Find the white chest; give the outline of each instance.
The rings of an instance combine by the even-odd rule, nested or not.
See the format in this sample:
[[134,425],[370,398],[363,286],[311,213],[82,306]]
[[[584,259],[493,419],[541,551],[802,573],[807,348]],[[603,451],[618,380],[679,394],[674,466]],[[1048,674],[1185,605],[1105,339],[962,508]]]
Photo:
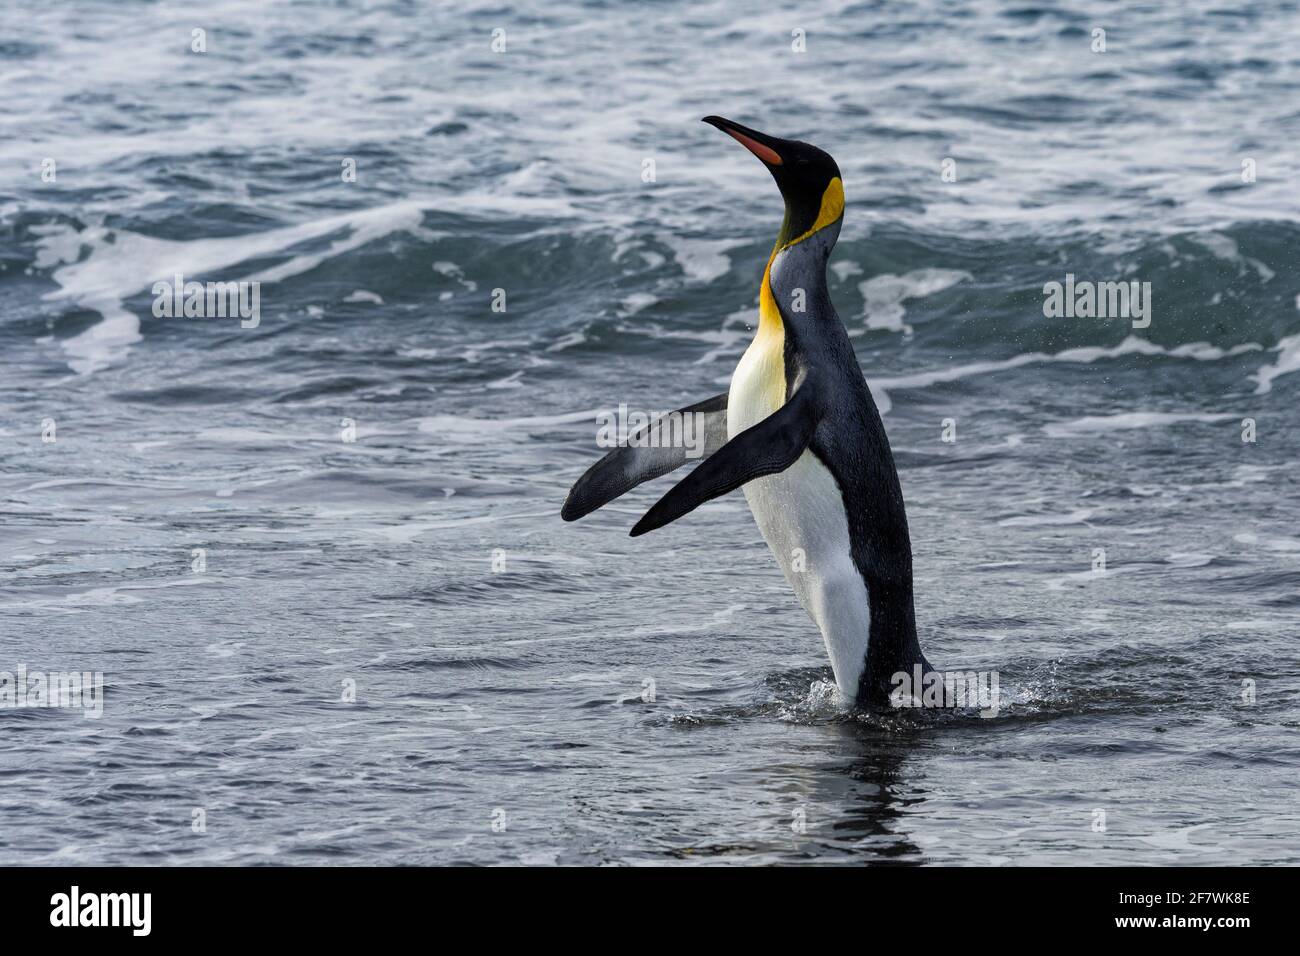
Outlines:
[[[743,490],[759,528],[797,596],[822,633],[840,692],[852,700],[864,663],[870,625],[866,586],[850,557],[849,530],[841,493],[833,476],[811,451],[807,451],[786,471],[750,481]],[[728,404],[728,434],[730,439],[778,410],[784,400],[783,342],[761,329],[738,365],[732,380]]]

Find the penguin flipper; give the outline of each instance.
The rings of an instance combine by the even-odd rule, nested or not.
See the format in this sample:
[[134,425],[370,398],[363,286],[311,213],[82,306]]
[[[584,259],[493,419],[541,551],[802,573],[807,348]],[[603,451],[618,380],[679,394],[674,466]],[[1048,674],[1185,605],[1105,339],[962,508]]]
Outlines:
[[[565,521],[577,520],[640,484],[676,469],[688,461],[687,448],[680,444],[656,440],[657,433],[666,418],[660,418],[629,436],[626,444],[611,451],[589,468],[572,487],[560,514]],[[674,415],[702,414],[704,427],[703,457],[711,455],[725,445],[727,434],[726,412],[729,393],[724,393],[678,410]],[[651,439],[643,445],[632,444],[644,438]]]
[[810,443],[820,417],[815,390],[805,381],[782,407],[767,418],[739,434],[706,460],[655,504],[631,530],[630,536],[636,537],[661,527],[683,516],[707,501],[727,493],[756,478],[784,471],[797,460]]

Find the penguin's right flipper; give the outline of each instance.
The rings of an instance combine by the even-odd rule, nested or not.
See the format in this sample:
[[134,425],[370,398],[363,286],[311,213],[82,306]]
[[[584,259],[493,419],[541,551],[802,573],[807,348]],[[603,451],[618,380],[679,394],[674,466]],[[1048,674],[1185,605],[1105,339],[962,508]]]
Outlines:
[[782,407],[765,419],[738,435],[673,488],[640,519],[630,532],[633,537],[655,530],[683,516],[706,502],[729,492],[754,479],[783,471],[795,462],[809,445],[821,415],[817,392],[810,382],[805,381]]
[[[562,508],[561,515],[565,521],[577,520],[630,490],[637,485],[672,471],[689,461],[686,448],[682,443],[663,442],[660,430],[667,420],[664,416],[628,437],[628,443],[611,451],[587,470],[572,488]],[[711,455],[726,443],[728,393],[724,393],[679,410],[673,415],[702,414],[704,429],[702,457]]]

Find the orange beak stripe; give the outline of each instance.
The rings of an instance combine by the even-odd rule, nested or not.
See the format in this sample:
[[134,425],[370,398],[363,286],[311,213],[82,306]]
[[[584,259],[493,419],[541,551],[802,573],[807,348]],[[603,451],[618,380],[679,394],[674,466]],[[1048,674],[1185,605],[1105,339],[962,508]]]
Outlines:
[[741,133],[731,129],[723,130],[735,139],[761,160],[769,165],[780,166],[783,162],[780,156],[772,149]]

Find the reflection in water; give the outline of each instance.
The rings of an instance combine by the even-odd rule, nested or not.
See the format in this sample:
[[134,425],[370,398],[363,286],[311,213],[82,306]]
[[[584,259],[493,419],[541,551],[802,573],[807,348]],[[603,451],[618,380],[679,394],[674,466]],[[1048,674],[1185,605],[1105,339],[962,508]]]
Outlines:
[[925,802],[924,791],[916,787],[908,775],[909,768],[916,772],[916,762],[908,761],[927,732],[914,728],[889,732],[854,722],[835,725],[831,729],[841,737],[851,761],[840,770],[853,784],[854,798],[845,802],[843,813],[831,826],[837,837],[852,842],[861,854],[861,862],[913,865],[923,862],[922,850],[909,838],[904,818],[908,808]]

